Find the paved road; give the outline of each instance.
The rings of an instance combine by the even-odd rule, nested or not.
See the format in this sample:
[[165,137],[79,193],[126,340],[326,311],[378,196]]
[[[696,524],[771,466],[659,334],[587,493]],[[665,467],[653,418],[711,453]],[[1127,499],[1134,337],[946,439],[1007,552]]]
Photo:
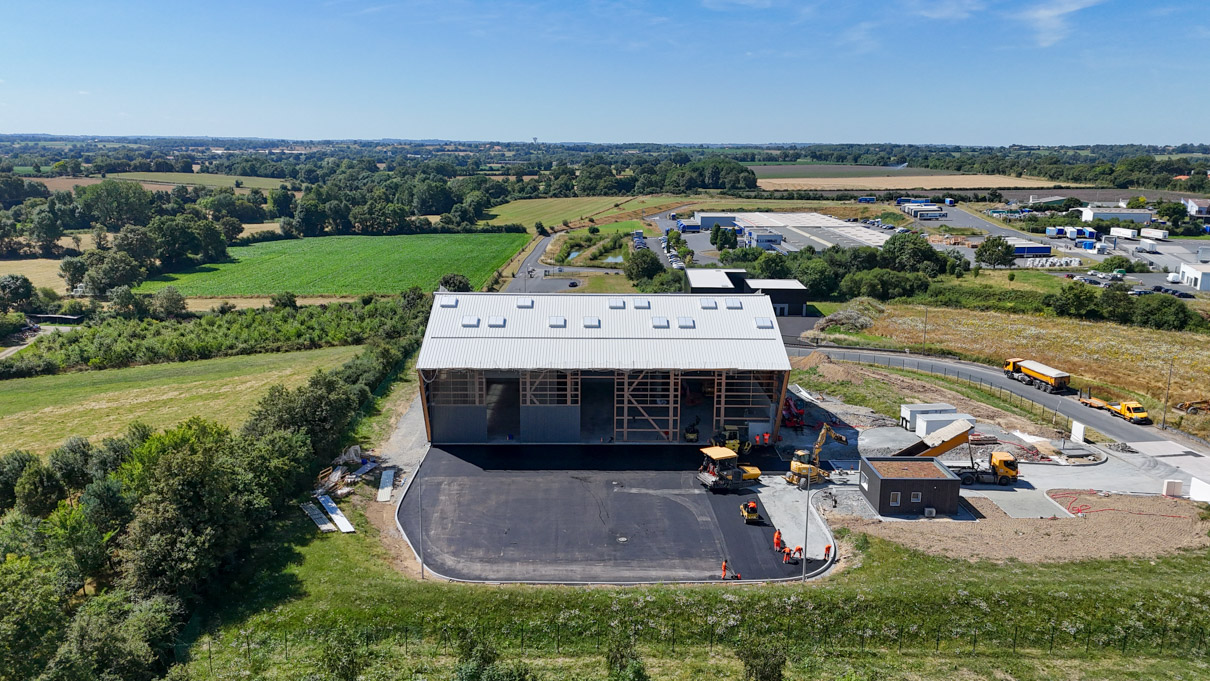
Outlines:
[[24,342],[14,346],[5,347],[0,350],[0,359],[10,357],[34,342],[38,336],[47,335],[51,333],[65,333],[73,330],[79,327],[69,326],[54,326],[42,325],[38,333],[28,338]]
[[[518,270],[518,275],[511,280],[505,291],[511,293],[529,292],[534,293],[546,293],[568,290],[568,277],[547,278],[543,275],[548,270],[554,273],[556,269],[561,269],[563,273],[590,272],[621,274],[622,270],[618,269],[565,266],[561,268],[544,264],[539,261],[553,237],[548,236],[541,239],[536,247],[526,258]],[[532,276],[528,273],[532,270]]]

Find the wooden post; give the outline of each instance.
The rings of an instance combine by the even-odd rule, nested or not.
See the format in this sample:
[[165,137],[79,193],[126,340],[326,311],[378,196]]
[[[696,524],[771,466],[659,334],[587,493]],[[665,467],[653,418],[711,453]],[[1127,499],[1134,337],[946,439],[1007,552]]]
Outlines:
[[783,406],[785,402],[790,373],[786,371],[783,376],[782,385],[778,402],[774,406],[774,423],[771,437],[774,444],[778,442],[780,427],[782,423],[783,410]]
[[417,370],[417,375],[424,422],[426,433],[426,438],[431,444],[432,440],[431,426],[426,385],[422,370]]

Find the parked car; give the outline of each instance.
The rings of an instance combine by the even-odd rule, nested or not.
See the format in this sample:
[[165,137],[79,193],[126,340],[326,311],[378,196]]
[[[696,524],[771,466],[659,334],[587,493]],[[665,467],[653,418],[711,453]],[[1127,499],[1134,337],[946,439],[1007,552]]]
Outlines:
[[1077,276],[1073,273],[1067,273],[1063,276],[1068,279],[1073,279]]
[[574,288],[579,286],[579,282],[576,280],[571,280],[567,283],[569,288]]
[[1195,297],[1188,292],[1177,290],[1173,290],[1172,294],[1179,298],[1186,299],[1191,299]]
[[1134,289],[1128,292],[1127,291],[1128,295],[1135,296],[1152,295],[1156,293],[1149,289]]

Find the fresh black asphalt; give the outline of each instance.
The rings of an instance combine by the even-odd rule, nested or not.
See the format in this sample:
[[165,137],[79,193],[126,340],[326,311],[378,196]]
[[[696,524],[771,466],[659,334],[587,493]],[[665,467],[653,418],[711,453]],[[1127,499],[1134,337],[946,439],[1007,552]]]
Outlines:
[[[398,509],[398,519],[414,549],[423,555],[425,566],[439,575],[456,580],[495,582],[618,583],[693,581],[719,581],[722,559],[746,581],[790,578],[801,574],[802,564],[785,564],[772,548],[773,527],[766,525],[745,525],[738,510],[741,503],[756,498],[763,517],[766,513],[753,492],[717,494],[706,492],[694,477],[701,459],[697,447],[645,445],[565,446],[494,446],[431,447]],[[744,457],[771,470],[785,465],[771,455]]]

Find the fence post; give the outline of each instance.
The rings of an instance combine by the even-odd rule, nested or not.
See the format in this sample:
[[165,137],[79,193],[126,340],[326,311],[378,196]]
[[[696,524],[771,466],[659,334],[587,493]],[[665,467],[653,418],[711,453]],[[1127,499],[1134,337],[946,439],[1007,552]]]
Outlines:
[[938,626],[936,630],[936,634],[935,651],[939,653],[939,648],[941,635],[940,630],[940,626]]
[[1016,653],[1017,649],[1018,625],[1014,625],[1012,643],[1012,649],[1014,654]]
[[1159,654],[1161,655],[1163,654],[1166,640],[1166,636],[1168,629],[1166,625],[1162,631],[1159,648]]
[[1050,635],[1049,648],[1049,652],[1053,652],[1054,639],[1055,631],[1055,626],[1053,622],[1051,622],[1050,627]]
[[561,621],[556,621],[556,653],[561,655]]
[[1127,646],[1128,640],[1128,636],[1129,632],[1124,632],[1122,642],[1122,646],[1121,650],[1122,654],[1125,654]]
[[977,629],[972,630],[972,654],[974,654],[976,650],[977,646]]
[[1086,632],[1086,654],[1090,652],[1091,627],[1086,620],[1085,626]]
[[600,622],[599,619],[596,623],[596,636],[595,634],[596,642],[596,650],[599,651],[600,649]]

